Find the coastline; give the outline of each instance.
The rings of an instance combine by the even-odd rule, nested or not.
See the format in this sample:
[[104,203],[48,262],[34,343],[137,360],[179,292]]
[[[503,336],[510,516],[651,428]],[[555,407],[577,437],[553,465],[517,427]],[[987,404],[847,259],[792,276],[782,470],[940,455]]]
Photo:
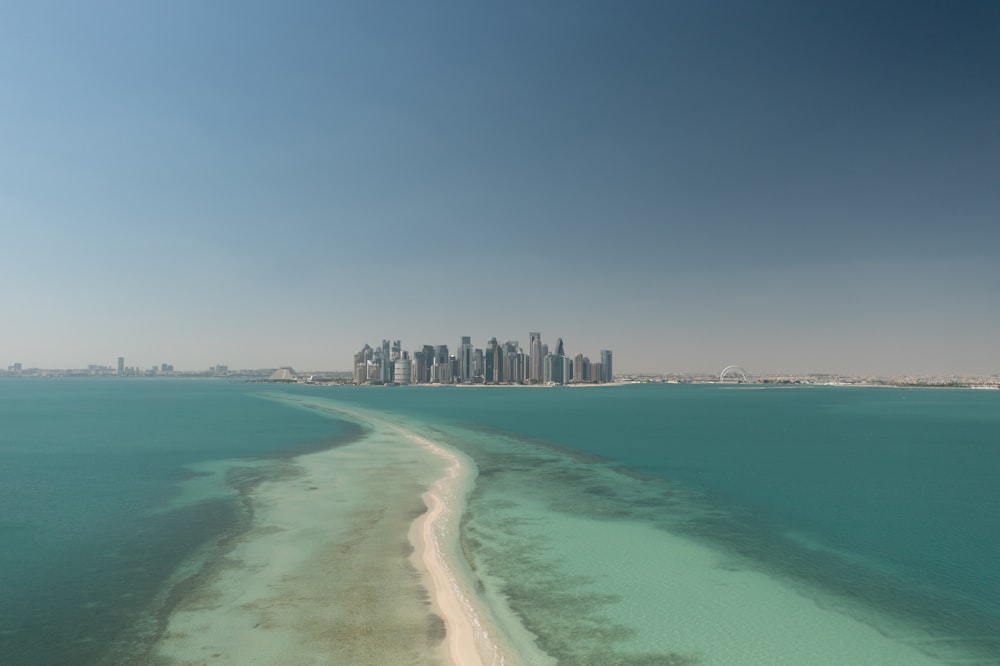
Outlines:
[[[277,394],[268,397],[300,409],[322,411],[361,425],[366,436],[351,445],[292,459],[300,475],[264,481],[248,498],[255,515],[251,533],[223,557],[219,573],[185,600],[171,619],[156,664],[271,662],[308,663],[522,664],[567,663],[623,663],[628,659],[667,664],[703,659],[713,663],[843,663],[846,649],[855,664],[872,658],[886,664],[940,663],[948,651],[935,635],[782,572],[703,537],[727,525],[724,514],[713,514],[684,491],[527,438],[394,413],[321,396]],[[467,405],[454,393],[449,410]]]
[[164,631],[151,652],[153,663],[184,665],[211,663],[413,663],[471,665],[505,664],[500,649],[463,589],[468,589],[450,556],[458,551],[458,529],[464,498],[476,468],[469,460],[396,423],[322,401],[289,400],[366,426],[367,434],[352,444],[291,459],[295,473],[263,481],[244,495],[253,516],[249,530],[229,544],[218,560],[183,596],[166,619]]
[[[447,505],[444,497],[455,494],[461,478],[468,475],[457,456],[446,451],[429,441],[410,432],[407,437],[449,463],[445,476],[438,480],[422,497],[428,510],[415,520],[408,535],[415,548],[414,557],[424,575],[431,597],[432,604],[442,617],[445,625],[445,640],[452,663],[456,665],[482,666],[486,662],[480,652],[485,637],[474,612],[462,593],[444,557],[441,539],[447,536],[445,521],[449,511],[454,512],[456,507]],[[485,647],[491,647],[487,640]],[[492,650],[496,656],[496,646]]]
[[[407,384],[406,387],[429,388],[452,388],[475,389],[505,389],[509,388],[520,389],[548,389],[571,388],[591,388],[625,386],[634,382],[628,382],[614,381],[616,382],[590,383],[548,384],[528,384],[506,383],[479,384],[465,383],[431,383]],[[401,387],[405,385],[397,384],[361,384],[356,386],[383,387]]]
[[531,638],[516,645],[529,645],[558,663],[617,663],[816,664],[871,663],[907,665],[939,663],[952,657],[945,645],[919,627],[804,580],[797,579],[705,536],[725,528],[725,516],[701,504],[681,487],[669,488],[610,466],[568,455],[531,440],[497,433],[470,433],[457,436],[483,448],[476,458],[488,471],[469,500],[462,538],[475,544],[472,563],[484,598],[503,627],[524,630]]

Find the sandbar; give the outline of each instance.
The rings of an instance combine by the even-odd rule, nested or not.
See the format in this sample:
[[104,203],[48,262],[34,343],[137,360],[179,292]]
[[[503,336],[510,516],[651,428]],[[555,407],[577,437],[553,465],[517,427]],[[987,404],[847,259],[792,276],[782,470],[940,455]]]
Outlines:
[[457,458],[422,438],[411,436],[438,455],[450,458],[455,462],[449,467],[448,475],[437,483],[435,487],[422,496],[429,510],[414,522],[411,539],[416,545],[415,554],[426,576],[433,605],[443,618],[446,629],[446,641],[452,664],[459,665],[479,666],[485,663],[480,654],[479,638],[481,634],[473,611],[461,592],[455,579],[445,561],[438,535],[442,531],[440,523],[446,512],[446,505],[437,486],[451,482],[452,486],[460,474],[461,464]]
[[250,530],[236,539],[217,563],[184,584],[189,590],[169,615],[165,630],[150,654],[153,663],[182,665],[276,663],[315,664],[341,663],[364,664],[406,663],[479,665],[504,662],[464,593],[444,551],[457,552],[457,529],[471,468],[456,454],[390,421],[322,405],[308,405],[356,419],[370,429],[359,442],[281,462],[283,469],[248,492],[244,498],[254,512]]

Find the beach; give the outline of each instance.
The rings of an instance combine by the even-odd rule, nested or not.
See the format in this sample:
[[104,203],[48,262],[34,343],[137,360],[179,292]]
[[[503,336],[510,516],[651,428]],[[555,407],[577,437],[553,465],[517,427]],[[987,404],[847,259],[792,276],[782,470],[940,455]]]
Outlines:
[[[429,543],[445,510],[440,498],[450,487],[440,485],[428,496],[433,508],[429,513],[423,497],[434,483],[445,477],[446,461],[427,448],[379,424],[359,443],[294,458],[286,478],[265,480],[248,491],[244,500],[252,507],[252,526],[233,543],[223,559],[201,574],[195,586],[173,610],[154,654],[158,662],[175,664],[320,663],[448,663],[458,659],[468,664],[468,640],[460,641],[463,615],[448,597],[448,585],[425,586],[424,579],[447,581],[447,572],[433,570],[439,561]],[[456,638],[443,645],[447,622],[456,625],[446,632]]]
[[[456,510],[458,494],[465,491],[461,479],[469,477],[458,456],[415,434],[407,433],[408,438],[448,463],[446,474],[423,495],[428,511],[415,521],[410,532],[410,541],[415,545],[417,562],[431,593],[432,605],[444,620],[448,653],[452,663],[474,666],[494,662],[498,648],[490,642],[489,635],[485,630],[445,558],[443,544],[447,539],[457,543],[457,528],[461,512]],[[480,654],[484,647],[487,655]]]

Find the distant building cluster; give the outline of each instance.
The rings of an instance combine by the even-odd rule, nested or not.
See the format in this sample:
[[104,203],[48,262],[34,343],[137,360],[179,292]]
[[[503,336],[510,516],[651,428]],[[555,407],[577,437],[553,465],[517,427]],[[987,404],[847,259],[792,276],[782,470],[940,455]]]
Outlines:
[[[0,376],[28,377],[43,376],[117,376],[121,377],[192,376],[229,376],[233,374],[227,365],[219,365],[210,367],[207,372],[203,371],[191,372],[176,372],[173,364],[163,363],[146,368],[127,366],[124,357],[119,356],[115,366],[96,364],[89,364],[85,368],[57,369],[25,368],[22,363],[17,363],[7,366],[6,372],[0,366]],[[248,374],[257,375],[271,370],[264,371],[242,371],[238,374]]]
[[354,356],[354,384],[493,384],[558,385],[578,383],[608,383],[613,381],[612,350],[600,350],[600,361],[592,361],[581,353],[571,357],[566,354],[562,339],[558,338],[553,350],[543,343],[539,332],[530,332],[527,350],[521,348],[517,341],[498,342],[496,338],[490,338],[484,348],[474,347],[469,336],[463,336],[455,354],[451,354],[447,345],[426,345],[412,352],[402,350],[400,341],[383,340],[381,346],[374,348],[367,344]]
[[109,374],[115,374],[118,376],[143,376],[170,375],[174,373],[174,364],[162,363],[158,366],[154,365],[148,369],[126,366],[124,357],[118,357],[117,362],[117,372],[109,372]]

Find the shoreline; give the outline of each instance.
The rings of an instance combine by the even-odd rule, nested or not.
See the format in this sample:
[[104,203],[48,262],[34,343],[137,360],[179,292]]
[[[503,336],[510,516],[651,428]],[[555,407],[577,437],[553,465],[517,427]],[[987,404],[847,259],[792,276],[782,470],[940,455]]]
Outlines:
[[[607,663],[639,655],[663,657],[663,664],[690,658],[722,663],[839,663],[848,638],[851,656],[860,662],[873,654],[885,664],[933,663],[939,650],[927,651],[924,643],[935,638],[882,614],[784,577],[702,541],[642,520],[605,521],[608,499],[585,489],[620,486],[618,472],[534,450],[519,451],[516,439],[494,447],[512,467],[482,457],[476,432],[314,396],[273,395],[268,397],[359,424],[366,435],[354,444],[292,459],[302,474],[263,483],[250,494],[255,518],[249,534],[221,557],[220,575],[189,593],[169,622],[157,664],[184,666],[207,663],[240,665],[248,659],[263,663],[426,663],[477,666],[583,660],[585,656],[604,655]],[[773,631],[758,622],[761,608],[782,626],[811,637],[805,644],[786,643],[786,631]],[[684,494],[644,497],[644,482],[632,490],[655,507],[683,509]],[[567,613],[578,627],[579,644],[565,644]],[[465,552],[459,527],[469,527],[477,550]],[[731,627],[717,637],[712,627],[721,624]],[[628,572],[615,570],[622,561],[629,561]],[[485,475],[473,487],[481,464]],[[466,526],[462,521],[467,512],[475,518]],[[671,562],[667,572],[657,563]]]
[[[463,508],[462,504],[463,486],[470,478],[469,463],[461,460],[460,455],[412,431],[379,418],[342,409],[336,411],[343,415],[392,428],[398,435],[422,448],[446,463],[445,474],[434,482],[421,497],[427,509],[410,526],[408,537],[415,550],[412,558],[421,574],[430,595],[432,605],[439,614],[445,625],[445,642],[452,666],[483,666],[505,662],[498,645],[493,642],[471,604],[463,592],[456,576],[449,565],[442,540],[451,535],[457,543],[458,533],[449,533],[449,527],[456,531]],[[450,526],[443,524],[450,520],[455,524]]]
[[633,382],[617,382],[591,383],[547,384],[527,384],[505,383],[480,384],[466,383],[451,383],[445,384],[439,383],[397,384],[358,384],[349,386],[368,387],[388,387],[393,388],[406,387],[429,388],[451,388],[474,389],[549,389],[572,388],[591,388],[625,386]]
[[457,468],[448,473],[448,460],[387,421],[343,414],[366,429],[365,437],[354,443],[274,463],[288,467],[289,473],[265,479],[245,495],[253,515],[249,529],[226,546],[198,584],[184,591],[150,652],[151,663],[169,665],[272,663],[483,663],[471,646],[474,635],[459,606],[432,582],[430,572],[447,586],[447,570],[435,566],[434,533],[448,516],[447,493],[462,479]]
[[242,495],[252,515],[247,531],[228,542],[195,585],[170,591],[179,595],[149,653],[153,664],[173,665],[265,663],[436,663],[465,666],[505,665],[492,624],[484,622],[477,609],[490,612],[470,597],[474,588],[458,557],[459,523],[475,467],[460,454],[395,421],[326,400],[274,398],[357,423],[367,431],[360,441],[274,463],[294,466],[290,473],[264,479]]
[[435,480],[421,496],[426,509],[411,523],[407,536],[414,549],[411,560],[420,572],[434,609],[438,612],[445,626],[445,643],[451,666],[467,666],[504,665],[506,661],[500,646],[490,635],[472,603],[463,591],[458,575],[449,565],[444,540],[454,540],[453,553],[457,552],[459,522],[464,508],[465,487],[472,479],[471,461],[463,462],[461,454],[437,443],[389,419],[343,406],[302,401],[303,407],[331,412],[358,423],[391,429],[398,436],[420,447],[446,464],[444,475]]
[[[407,437],[432,453],[450,462],[446,476],[439,480],[422,496],[428,510],[414,521],[410,529],[410,539],[414,544],[414,558],[419,564],[431,597],[431,603],[440,614],[445,626],[445,639],[452,662],[455,666],[484,666],[486,662],[480,653],[482,632],[476,629],[478,621],[473,610],[462,594],[445,561],[438,535],[442,528],[440,524],[449,508],[441,495],[446,493],[446,485],[457,483],[461,473],[461,464],[457,457],[449,454],[435,444],[412,433],[407,433]],[[492,650],[496,656],[496,645]]]

